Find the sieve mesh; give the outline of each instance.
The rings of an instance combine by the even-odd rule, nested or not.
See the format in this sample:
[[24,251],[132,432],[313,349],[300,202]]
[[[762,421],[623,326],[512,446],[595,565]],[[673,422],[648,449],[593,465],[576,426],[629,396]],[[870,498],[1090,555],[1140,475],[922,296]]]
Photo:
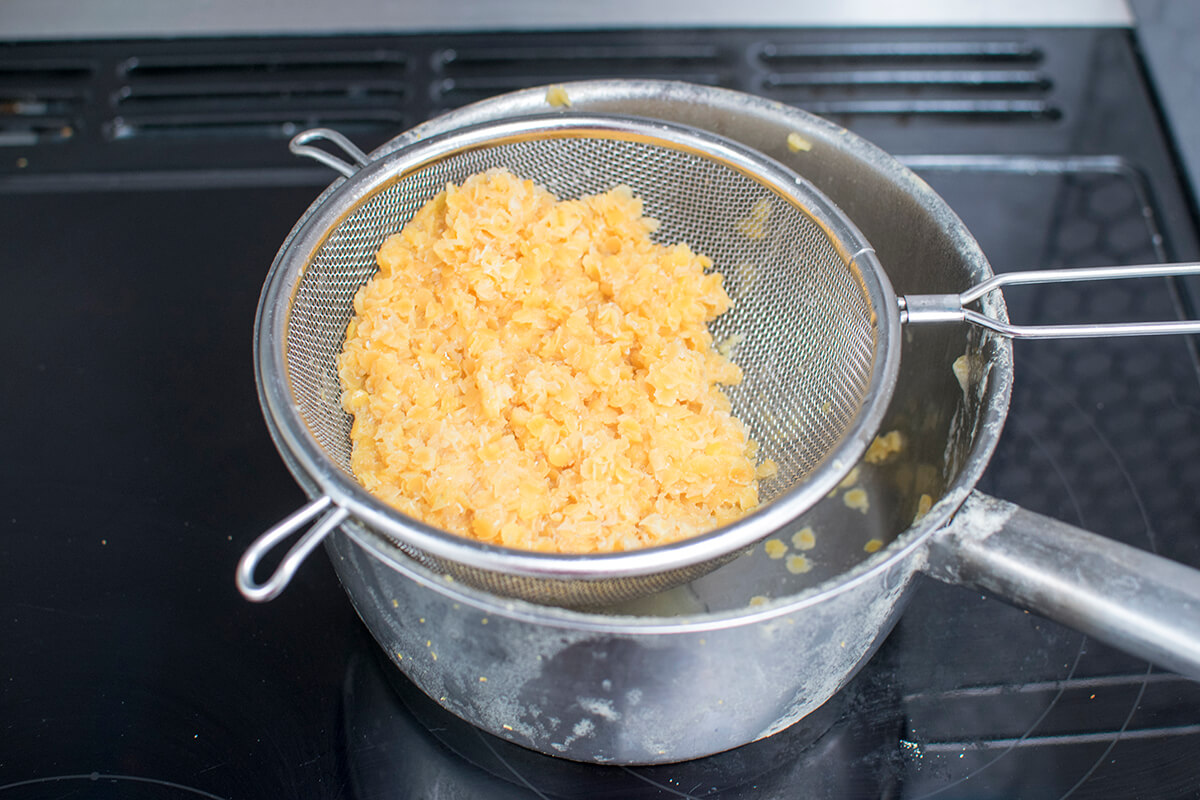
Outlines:
[[[677,145],[668,138],[556,134],[456,150],[388,179],[344,209],[305,264],[290,296],[285,331],[286,377],[297,414],[330,461],[345,474],[350,474],[350,419],[341,406],[336,362],[353,309],[353,295],[375,272],[374,252],[449,182],[460,183],[474,173],[498,166],[542,185],[561,198],[574,198],[627,184],[644,202],[645,213],[661,223],[654,238],[664,245],[682,241],[711,258],[735,306],[710,325],[716,342],[723,345],[745,374],[742,384],[727,389],[736,414],[760,446],[760,456],[776,461],[778,474],[760,484],[760,499],[767,504],[808,480],[817,469],[829,469],[828,454],[844,440],[868,399],[878,352],[877,311],[856,267],[848,263],[847,249],[813,211],[742,169]],[[655,575],[630,578],[553,581],[460,564],[425,553],[404,540],[405,521],[399,516],[385,533],[415,559],[498,593],[573,606],[618,599],[695,577],[723,559],[672,566]]]

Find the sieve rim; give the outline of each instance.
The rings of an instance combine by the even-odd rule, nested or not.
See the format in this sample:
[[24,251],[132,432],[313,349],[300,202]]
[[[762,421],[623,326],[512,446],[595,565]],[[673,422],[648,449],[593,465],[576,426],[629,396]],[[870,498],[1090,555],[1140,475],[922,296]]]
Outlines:
[[[256,384],[269,431],[287,466],[310,495],[323,495],[376,531],[434,557],[482,570],[529,578],[611,580],[689,568],[744,549],[774,533],[817,503],[857,464],[882,423],[898,373],[900,316],[895,294],[877,257],[857,227],[814,185],[770,157],[727,138],[683,124],[621,114],[560,112],[507,118],[456,129],[407,144],[379,156],[348,177],[338,179],[310,205],[281,246],[264,283],[255,322],[254,345]],[[402,514],[375,497],[328,457],[298,412],[287,377],[286,333],[291,305],[308,265],[329,235],[363,203],[407,175],[441,159],[472,149],[525,139],[569,136],[614,138],[658,144],[716,160],[760,182],[784,200],[796,205],[826,231],[875,311],[875,355],[861,408],[841,441],[830,450],[808,478],[770,502],[727,525],[678,542],[630,551],[591,554],[534,552],[493,545],[448,532]]]

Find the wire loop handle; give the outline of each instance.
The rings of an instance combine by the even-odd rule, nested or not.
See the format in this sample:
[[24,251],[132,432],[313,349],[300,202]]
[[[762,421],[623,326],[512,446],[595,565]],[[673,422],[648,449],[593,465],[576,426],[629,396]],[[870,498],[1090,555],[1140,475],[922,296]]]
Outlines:
[[263,583],[256,582],[254,575],[257,567],[267,553],[301,527],[326,510],[333,502],[328,496],[323,496],[306,505],[286,518],[258,537],[245,552],[239,561],[236,573],[236,582],[239,590],[249,601],[264,602],[275,598],[284,590],[304,560],[328,534],[344,521],[350,512],[337,506],[319,522],[307,531],[289,550],[271,576]]
[[[289,141],[289,150],[296,155],[310,158],[331,168],[348,178],[352,177],[360,168],[370,163],[368,156],[344,135],[334,130],[326,128],[315,128],[300,132]],[[339,148],[353,160],[354,164],[349,163],[328,152],[308,143],[319,140],[324,140],[330,142]]]
[[1101,323],[1069,325],[1012,325],[965,307],[992,291],[1008,285],[1035,284],[1200,275],[1200,261],[1183,263],[1116,266],[1001,273],[959,294],[931,295],[911,295],[898,297],[902,323],[968,322],[991,330],[1010,338],[1044,339],[1179,334],[1200,334],[1200,320],[1182,320],[1124,323]]

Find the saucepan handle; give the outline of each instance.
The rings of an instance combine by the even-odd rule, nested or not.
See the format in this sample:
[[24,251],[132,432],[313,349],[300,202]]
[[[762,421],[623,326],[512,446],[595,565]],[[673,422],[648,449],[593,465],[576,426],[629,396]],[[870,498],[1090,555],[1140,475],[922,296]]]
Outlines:
[[1013,325],[966,307],[992,291],[1008,285],[1061,283],[1160,277],[1178,277],[1200,275],[1200,262],[1093,267],[1000,273],[960,294],[932,295],[908,295],[897,298],[901,323],[906,324],[952,323],[968,322],[1010,338],[1042,339],[1089,338],[1098,337],[1185,334],[1200,334],[1200,320],[1189,319],[1123,323],[1032,325]]
[[933,537],[928,573],[944,581],[989,592],[1179,674],[1200,680],[1200,571],[1029,511],[1007,502],[976,492],[969,496],[948,527]]
[[[301,564],[323,539],[350,515],[345,509],[333,505],[330,497],[324,496],[311,502],[277,524],[257,538],[245,552],[239,561],[236,573],[236,581],[239,591],[248,599],[255,602],[265,602],[278,596],[288,584]],[[255,580],[255,572],[265,555],[303,526],[332,507],[323,518],[306,531],[288,551],[269,578],[261,584]]]

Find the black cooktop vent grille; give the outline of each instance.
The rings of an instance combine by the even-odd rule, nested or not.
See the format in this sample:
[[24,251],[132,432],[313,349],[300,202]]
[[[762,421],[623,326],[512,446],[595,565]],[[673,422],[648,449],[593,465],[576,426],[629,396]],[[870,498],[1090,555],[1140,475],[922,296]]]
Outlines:
[[349,134],[383,127],[400,128],[409,122],[403,105],[409,92],[407,54],[394,49],[370,48],[355,50],[248,53],[216,53],[182,56],[158,54],[125,58],[116,69],[120,82],[111,97],[112,115],[103,128],[110,139],[124,139],[139,137],[286,136],[305,127],[321,125],[338,127]]
[[91,97],[90,87],[94,69],[92,62],[81,60],[43,59],[15,59],[0,63],[0,146],[19,147],[60,144],[73,138],[83,130],[83,111]]
[[434,56],[430,95],[438,107],[451,108],[509,91],[542,84],[605,78],[640,78],[678,80],[707,85],[731,85],[735,82],[739,54],[714,42],[696,42],[577,46],[559,45],[519,46],[467,46],[440,49]]
[[1050,150],[1068,150],[1089,79],[1061,55],[1116,36],[1083,30],[954,29],[664,29],[554,32],[474,33],[72,42],[69,60],[54,42],[0,43],[0,174],[201,170],[206,169],[315,168],[289,154],[285,141],[298,130],[320,126],[339,129],[368,151],[429,117],[480,99],[521,88],[595,78],[652,78],[719,86],[761,95],[823,115],[897,153],[920,152],[931,129],[944,152],[1007,151],[1020,146],[1022,132],[1035,127]]
[[899,117],[945,117],[968,119],[1056,120],[1063,114],[1053,98],[1054,81],[1043,67],[1044,55],[1042,49],[1020,38],[971,41],[919,41],[897,40],[826,42],[768,42],[756,48],[752,58],[760,74],[760,92],[816,113],[844,119],[865,115]]

